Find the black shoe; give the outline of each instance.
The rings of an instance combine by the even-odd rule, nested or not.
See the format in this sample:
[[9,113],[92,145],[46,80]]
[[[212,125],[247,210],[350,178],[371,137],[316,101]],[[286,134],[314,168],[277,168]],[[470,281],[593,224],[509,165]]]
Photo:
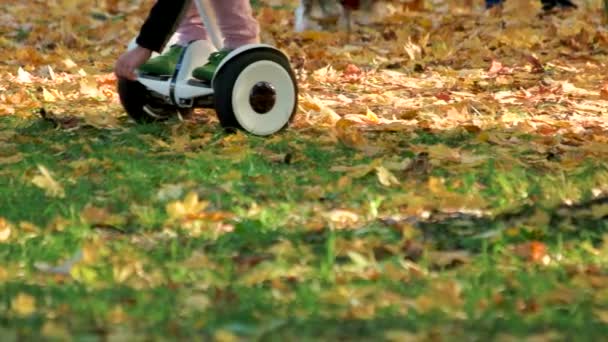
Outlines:
[[555,10],[560,10],[577,9],[578,7],[576,4],[569,0],[541,0],[542,6],[542,10],[546,13],[551,12]]

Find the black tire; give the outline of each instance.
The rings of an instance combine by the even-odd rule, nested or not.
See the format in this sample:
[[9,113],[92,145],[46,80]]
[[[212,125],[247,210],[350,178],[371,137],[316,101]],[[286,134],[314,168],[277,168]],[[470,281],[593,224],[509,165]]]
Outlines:
[[192,108],[178,108],[164,103],[160,100],[153,97],[147,89],[140,82],[119,78],[118,81],[118,92],[121,104],[129,116],[137,123],[148,123],[162,121],[166,120],[173,116],[175,116],[179,113],[182,117],[191,117],[193,110]]
[[[287,72],[293,86],[293,106],[286,115],[288,118],[285,122],[276,132],[284,129],[292,121],[297,108],[298,91],[296,78],[288,60],[283,54],[278,51],[271,49],[262,48],[245,52],[228,61],[217,73],[213,82],[214,98],[214,106],[221,125],[225,128],[231,128],[242,129],[256,135],[266,135],[250,131],[241,125],[233,107],[233,99],[236,81],[244,70],[249,66],[256,62],[263,61],[269,61],[275,63]],[[259,82],[264,82],[268,80],[260,78]],[[289,107],[290,104],[284,104]]]

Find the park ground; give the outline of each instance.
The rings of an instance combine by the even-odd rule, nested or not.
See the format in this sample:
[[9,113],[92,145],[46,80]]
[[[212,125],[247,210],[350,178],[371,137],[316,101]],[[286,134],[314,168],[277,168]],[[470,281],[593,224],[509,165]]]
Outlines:
[[293,125],[281,133],[265,138],[221,130],[213,111],[198,111],[191,120],[136,125],[120,109],[112,73],[113,62],[136,32],[150,5],[139,1],[27,1],[0,4],[0,325],[2,341],[43,340],[365,340],[414,341],[495,340],[506,341],[601,340],[608,329],[608,34],[599,2],[581,2],[579,11],[538,17],[540,3],[509,0],[501,14],[463,8],[455,1],[428,3],[424,12],[399,12],[378,23],[357,27],[349,37],[343,32],[292,32],[293,3],[286,1],[255,2],[263,40],[287,51],[300,82],[300,103]]

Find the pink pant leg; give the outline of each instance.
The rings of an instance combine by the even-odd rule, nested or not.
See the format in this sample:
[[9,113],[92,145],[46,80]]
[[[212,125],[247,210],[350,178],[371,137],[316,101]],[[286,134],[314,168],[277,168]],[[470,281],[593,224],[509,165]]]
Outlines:
[[210,0],[216,14],[218,25],[224,39],[224,48],[234,49],[246,44],[259,43],[259,25],[253,15],[252,9],[249,0]]
[[[224,40],[224,47],[232,49],[246,44],[259,43],[259,27],[257,21],[253,16],[252,10],[249,0],[210,0],[217,18],[217,22]],[[207,35],[201,19],[198,13],[196,5],[193,1],[186,14],[180,23],[176,33],[179,45],[187,45],[190,41],[207,39]]]
[[192,1],[190,6],[188,10],[182,19],[175,33],[177,37],[178,44],[184,46],[190,42],[194,40],[206,40],[207,38],[206,31],[199,15],[194,1]]

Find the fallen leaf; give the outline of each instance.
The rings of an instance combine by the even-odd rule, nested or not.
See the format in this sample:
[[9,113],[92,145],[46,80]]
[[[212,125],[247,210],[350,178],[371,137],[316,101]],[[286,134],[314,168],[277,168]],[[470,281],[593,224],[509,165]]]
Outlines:
[[11,225],[4,218],[0,217],[0,242],[4,242],[8,240],[10,238],[11,234]]
[[18,82],[24,84],[28,84],[33,82],[32,80],[32,76],[29,72],[25,71],[21,66],[18,70],[18,74],[17,79]]
[[606,100],[608,100],[608,83],[604,83],[600,89],[600,98]]
[[80,88],[80,93],[83,95],[88,96],[94,98],[101,97],[105,97],[98,89],[96,80],[91,78],[84,78],[79,82]]
[[335,209],[330,211],[323,214],[323,215],[329,222],[332,228],[339,229],[354,228],[359,221],[360,220],[359,215],[354,212],[349,210],[339,209]]
[[191,192],[186,195],[183,201],[175,201],[170,203],[166,205],[166,210],[170,220],[177,220],[186,219],[189,217],[198,215],[202,211],[208,207],[209,203],[208,201],[200,201],[197,192]]
[[11,307],[14,312],[18,315],[24,317],[30,315],[36,311],[36,299],[32,296],[28,294],[23,293],[19,293],[11,302]]
[[498,74],[503,68],[503,64],[496,60],[492,60],[491,64],[488,70],[488,73],[491,74]]
[[349,75],[353,75],[353,74],[357,75],[361,73],[362,72],[360,68],[353,64],[348,64],[345,69],[344,72],[344,74]]
[[379,166],[375,168],[378,180],[382,185],[389,187],[391,186],[400,184],[399,180],[392,174],[389,170],[382,166]]
[[537,241],[532,241],[528,242],[522,243],[513,247],[513,253],[517,256],[525,260],[537,263],[547,263],[550,258],[547,253],[548,253],[546,245],[544,243]]
[[38,169],[40,173],[40,175],[33,176],[32,183],[45,191],[48,196],[52,197],[65,198],[65,192],[62,186],[55,180],[53,178],[48,170],[42,165],[38,165]]
[[72,59],[68,58],[67,58],[63,60],[63,62],[64,66],[69,69],[77,67],[77,65]]
[[43,100],[46,102],[54,102],[56,101],[56,97],[52,94],[45,88],[43,88]]

